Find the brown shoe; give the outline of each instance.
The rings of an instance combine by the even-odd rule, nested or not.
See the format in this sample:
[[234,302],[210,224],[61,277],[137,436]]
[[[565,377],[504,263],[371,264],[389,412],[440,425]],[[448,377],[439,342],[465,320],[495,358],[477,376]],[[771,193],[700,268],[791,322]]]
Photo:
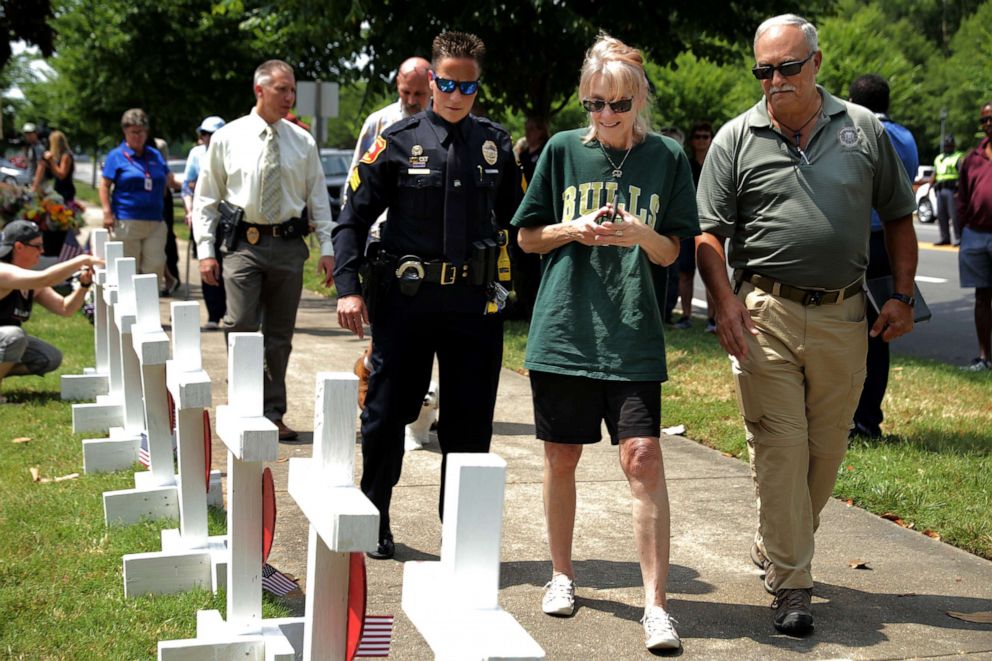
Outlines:
[[368,382],[370,374],[370,370],[366,366],[366,361],[370,356],[372,348],[371,342],[369,346],[366,350],[356,361],[354,367],[354,374],[359,377],[358,404],[363,411],[365,407],[365,400],[368,388]]
[[278,441],[287,441],[296,439],[298,436],[298,432],[290,428],[281,421],[278,421],[274,423],[277,427],[278,431]]

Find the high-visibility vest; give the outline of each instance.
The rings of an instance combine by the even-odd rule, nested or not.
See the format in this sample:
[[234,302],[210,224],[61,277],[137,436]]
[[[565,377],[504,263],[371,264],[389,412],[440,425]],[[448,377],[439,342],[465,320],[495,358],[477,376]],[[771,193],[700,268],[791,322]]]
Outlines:
[[962,151],[956,151],[950,154],[941,153],[936,158],[934,162],[936,182],[957,181],[959,176],[958,169],[958,164],[963,155]]

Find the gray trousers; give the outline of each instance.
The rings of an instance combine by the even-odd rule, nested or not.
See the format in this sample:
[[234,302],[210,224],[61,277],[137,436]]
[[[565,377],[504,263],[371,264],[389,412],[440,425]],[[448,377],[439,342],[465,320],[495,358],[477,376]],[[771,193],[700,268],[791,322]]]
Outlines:
[[242,239],[235,250],[224,254],[223,278],[226,294],[227,311],[221,323],[226,333],[261,331],[264,337],[265,370],[264,385],[264,416],[275,422],[280,422],[287,409],[285,380],[303,282],[303,265],[310,253],[303,239],[286,239],[262,235],[255,246]]
[[8,376],[27,375],[42,375],[57,369],[61,364],[63,356],[59,349],[37,338],[30,336],[20,326],[0,326],[0,363],[14,363],[15,367],[9,372]]

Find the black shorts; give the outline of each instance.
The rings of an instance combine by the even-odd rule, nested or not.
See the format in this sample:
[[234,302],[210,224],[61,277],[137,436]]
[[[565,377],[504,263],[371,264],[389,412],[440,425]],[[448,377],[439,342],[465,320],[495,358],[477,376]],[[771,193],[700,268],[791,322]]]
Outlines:
[[659,437],[661,425],[661,383],[657,381],[613,381],[536,371],[531,370],[530,376],[535,417],[536,435],[539,440],[571,444],[589,444],[601,441],[601,423],[605,420],[612,444],[617,445],[620,439],[636,437]]
[[677,259],[678,273],[687,273],[694,274],[696,270],[695,247],[695,241],[694,237],[682,238],[680,244],[680,252]]

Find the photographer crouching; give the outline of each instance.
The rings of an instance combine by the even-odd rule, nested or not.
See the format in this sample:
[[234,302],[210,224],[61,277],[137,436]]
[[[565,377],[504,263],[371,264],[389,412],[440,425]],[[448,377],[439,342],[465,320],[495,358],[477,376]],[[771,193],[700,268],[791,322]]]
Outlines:
[[[82,255],[40,271],[33,270],[39,261],[43,250],[42,232],[34,222],[19,220],[10,223],[4,228],[0,240],[0,385],[6,376],[42,375],[57,369],[62,362],[62,353],[55,347],[26,333],[21,326],[30,318],[33,303],[36,301],[53,313],[67,317],[79,310],[92,283],[94,265],[102,265],[104,261],[90,255]],[[51,286],[63,281],[78,270],[78,286],[67,296],[59,295]],[[6,399],[0,393],[0,404]]]

